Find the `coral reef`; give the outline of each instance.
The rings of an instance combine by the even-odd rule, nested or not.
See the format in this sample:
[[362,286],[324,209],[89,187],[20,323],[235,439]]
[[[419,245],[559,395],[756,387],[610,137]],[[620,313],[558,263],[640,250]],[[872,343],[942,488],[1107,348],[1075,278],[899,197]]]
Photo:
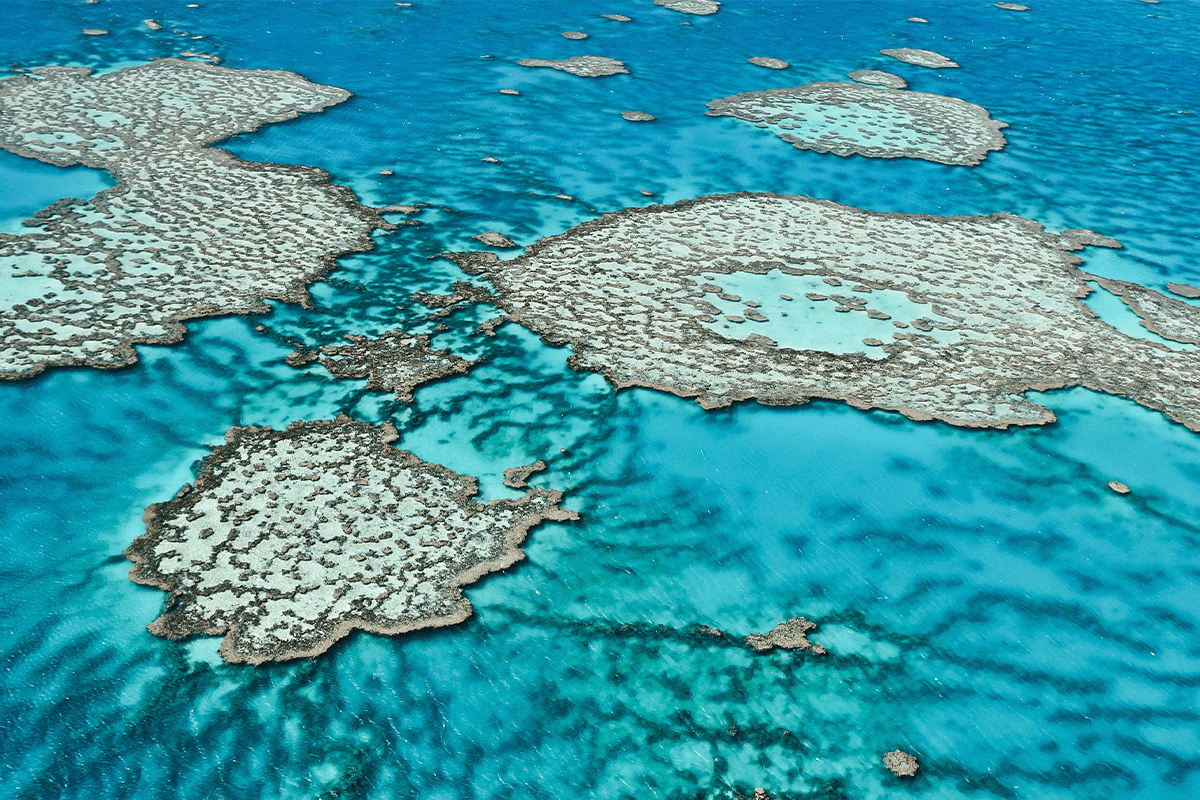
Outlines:
[[395,391],[400,402],[412,402],[412,393],[419,385],[450,376],[466,373],[479,362],[469,362],[451,353],[449,349],[431,350],[429,335],[412,335],[400,330],[393,330],[374,338],[352,334],[345,335],[349,345],[319,347],[316,353],[298,350],[289,357],[289,362],[295,366],[317,360],[336,377],[355,379],[368,378],[367,389],[374,391]]
[[532,527],[543,521],[576,519],[577,515],[560,507],[561,494],[535,488],[519,499],[477,503],[475,481],[389,445],[398,437],[391,425],[375,426],[341,417],[333,421],[297,422],[282,431],[253,427],[233,428],[203,464],[199,478],[170,501],[150,506],[145,513],[147,531],[126,549],[131,579],[171,593],[164,613],[147,627],[155,634],[179,640],[197,635],[225,635],[219,651],[228,662],[258,663],[318,655],[356,628],[389,635],[461,622],[473,612],[461,588],[522,559],[520,545]]
[[903,777],[911,777],[915,776],[919,768],[919,764],[916,758],[912,755],[898,749],[887,753],[883,756],[883,760],[885,767],[898,776]]
[[522,489],[527,488],[529,477],[535,473],[543,471],[547,469],[547,465],[544,460],[539,460],[535,463],[506,469],[503,474],[503,481],[504,485],[517,489]]
[[[816,397],[842,400],[858,408],[895,410],[914,420],[938,419],[959,426],[1000,428],[1051,423],[1053,412],[1024,398],[1027,391],[1080,386],[1127,398],[1200,432],[1200,356],[1122,334],[1098,318],[1082,301],[1092,277],[1078,269],[1079,234],[1055,235],[1031,220],[1004,213],[971,217],[871,212],[802,196],[738,193],[614,213],[537,242],[518,258],[502,261],[489,253],[447,254],[468,271],[482,275],[495,286],[495,303],[513,319],[555,345],[572,344],[572,368],[599,371],[616,387],[647,386],[696,399],[706,409],[752,398],[771,405],[803,404]],[[836,316],[891,332],[870,358],[863,353],[780,346],[784,333],[804,330],[829,301],[810,301],[811,311],[761,313],[773,296],[802,296],[814,280],[842,287]],[[1200,332],[1199,308],[1143,289],[1136,305],[1147,316],[1170,307],[1170,320],[1154,317],[1155,328],[1177,335]],[[752,336],[720,328],[715,301],[744,305],[743,321],[730,327],[756,326]],[[753,296],[736,296],[721,288],[722,277],[758,285]],[[899,319],[881,309],[889,296],[903,297]]]
[[901,48],[897,49],[883,49],[878,52],[882,54],[910,64],[936,69],[945,68],[957,68],[961,65],[948,58],[934,51],[910,48]]
[[517,62],[520,66],[550,68],[567,72],[574,75],[585,77],[599,77],[625,73],[629,72],[621,61],[601,56],[577,56],[564,60],[524,59]]
[[817,625],[804,617],[793,617],[785,622],[780,623],[766,635],[755,633],[746,637],[746,642],[758,652],[767,652],[776,648],[809,650],[818,655],[825,655],[827,651],[823,646],[810,642],[806,635],[816,629]]
[[879,70],[855,70],[846,76],[859,83],[882,86],[894,89],[905,89],[908,85],[904,79],[894,74]]
[[789,68],[790,64],[783,60],[770,57],[752,57],[747,59],[748,62],[754,65],[771,69],[780,70]]
[[715,14],[719,9],[721,3],[714,0],[654,0],[655,4],[674,11],[696,15],[708,15]]
[[856,83],[822,82],[795,87],[744,93],[708,102],[708,116],[731,116],[751,122],[774,133],[797,148],[846,156],[857,154],[877,158],[911,157],[952,165],[980,164],[988,152],[1003,148],[1007,142],[1000,131],[1007,124],[991,119],[986,109],[953,97]]
[[261,298],[306,304],[306,285],[334,267],[334,256],[371,249],[370,230],[384,224],[377,211],[362,206],[350,190],[328,184],[328,174],[316,168],[245,162],[209,145],[235,134],[321,110],[351,96],[341,89],[313,84],[289,71],[236,70],[190,61],[164,59],[98,76],[83,68],[46,67],[0,82],[0,148],[59,166],[79,164],[110,171],[120,183],[87,201],[62,200],[25,222],[33,231],[19,236],[0,234],[0,279],[5,284],[0,309],[0,379],[25,379],[50,366],[71,365],[114,368],[136,361],[133,344],[178,342],[185,333],[181,321],[203,317],[268,311]]

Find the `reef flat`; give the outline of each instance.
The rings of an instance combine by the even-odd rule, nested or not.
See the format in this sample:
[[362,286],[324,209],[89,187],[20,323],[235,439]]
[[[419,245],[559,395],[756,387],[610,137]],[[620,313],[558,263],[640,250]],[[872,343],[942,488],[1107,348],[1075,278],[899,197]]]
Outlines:
[[[999,428],[1052,422],[1055,414],[1023,397],[1026,391],[1080,386],[1127,398],[1200,432],[1200,356],[1122,334],[1098,318],[1081,300],[1091,291],[1072,251],[1091,243],[1118,245],[1089,231],[1046,232],[1039,223],[1013,215],[949,216],[871,212],[809,197],[739,193],[613,213],[537,242],[518,258],[502,262],[490,253],[447,253],[467,271],[485,276],[497,290],[494,301],[514,320],[556,345],[572,344],[571,367],[599,371],[615,386],[660,388],[713,409],[753,397],[766,404],[801,404],[813,398],[840,399],[860,409],[888,409],[916,420],[938,419],[958,426]],[[1173,300],[1170,321],[1153,316],[1160,330],[1200,332],[1200,309]],[[856,347],[804,344],[815,330],[841,327]],[[1137,308],[1149,317],[1159,307],[1140,294]]]
[[716,0],[654,0],[655,4],[671,10],[700,16],[715,14],[719,9],[721,3]]
[[899,777],[912,777],[916,775],[920,767],[919,763],[916,757],[904,751],[898,749],[885,753],[882,759],[885,767]]
[[753,65],[776,70],[781,70],[789,68],[790,64],[783,60],[771,57],[751,57],[746,60]]
[[[796,87],[744,93],[708,102],[708,116],[730,116],[751,122],[774,133],[797,148],[846,156],[857,154],[877,158],[917,158],[950,165],[973,165],[982,162],[988,152],[1004,148],[1006,141],[1000,130],[1008,125],[992,119],[985,108],[948,96],[843,82],[819,82]],[[871,71],[882,77],[888,73]]]
[[523,489],[528,487],[528,478],[535,473],[543,471],[547,469],[545,461],[540,459],[532,464],[515,467],[504,470],[503,477],[503,481],[504,485],[517,489]]
[[575,519],[578,515],[559,507],[560,493],[535,488],[519,499],[477,503],[477,481],[389,446],[398,436],[391,425],[375,426],[341,417],[336,420],[292,423],[284,432],[250,426],[228,430],[226,442],[205,459],[200,477],[170,501],[150,506],[145,513],[147,532],[126,548],[131,580],[170,592],[167,610],[147,627],[153,633],[174,639],[225,634],[219,653],[228,661],[254,664],[317,655],[356,628],[387,635],[462,622],[473,612],[460,588],[524,558],[520,545],[532,527],[543,521]]
[[261,298],[307,303],[306,285],[334,267],[334,256],[371,249],[370,231],[383,222],[376,212],[360,205],[351,190],[328,184],[329,175],[318,168],[242,162],[226,151],[205,146],[235,134],[321,110],[351,96],[342,89],[314,84],[293,73],[267,70],[238,70],[173,59],[163,59],[95,77],[86,68],[46,67],[0,82],[0,148],[59,166],[79,164],[110,171],[120,184],[87,201],[63,200],[36,214],[29,234],[0,237],[0,378],[20,380],[57,364],[115,368],[136,361],[133,343],[171,343],[183,338],[182,320],[218,315],[268,311]]
[[583,77],[600,77],[618,74],[629,73],[622,61],[602,56],[575,56],[565,60],[525,59],[516,62],[521,66],[539,68],[550,68]]
[[1106,290],[1118,296],[1126,306],[1140,318],[1142,327],[1166,339],[1186,344],[1200,345],[1200,328],[1196,323],[1200,311],[1197,307],[1134,283],[1091,276],[1095,281]]
[[422,384],[454,375],[466,374],[478,362],[469,362],[454,354],[449,349],[433,350],[430,345],[432,337],[424,334],[414,335],[395,329],[375,338],[352,334],[344,336],[351,344],[338,346],[324,345],[313,351],[298,350],[289,355],[288,362],[296,367],[316,360],[337,378],[368,379],[367,388],[372,391],[395,391],[400,402],[410,402],[414,399],[412,392]]
[[622,118],[627,121],[636,122],[644,122],[655,121],[655,117],[649,113],[638,110],[629,110],[621,113]]
[[922,49],[908,48],[899,48],[897,49],[883,49],[878,52],[882,54],[910,64],[934,69],[949,68],[957,68],[961,65],[948,58],[934,51]]
[[906,81],[899,76],[884,71],[867,69],[858,70],[848,73],[847,77],[857,82],[864,84],[883,86],[895,89],[905,89],[908,85]]
[[804,617],[793,617],[786,621],[779,623],[776,627],[766,634],[753,633],[746,637],[746,641],[755,651],[768,652],[778,648],[793,650],[810,650],[817,655],[824,655],[828,652],[823,646],[809,641],[806,635],[816,629],[817,625]]

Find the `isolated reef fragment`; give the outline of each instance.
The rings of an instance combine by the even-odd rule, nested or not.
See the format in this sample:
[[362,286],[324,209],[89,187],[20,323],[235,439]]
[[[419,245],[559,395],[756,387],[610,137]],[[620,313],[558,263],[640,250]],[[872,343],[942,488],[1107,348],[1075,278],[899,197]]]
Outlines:
[[656,119],[652,114],[638,110],[629,110],[621,113],[622,118],[627,121],[636,122],[642,122],[655,121]]
[[903,777],[911,777],[915,776],[920,766],[915,756],[898,749],[884,754],[883,759],[885,767],[898,776]]
[[0,148],[59,166],[79,164],[110,171],[120,183],[87,201],[63,200],[34,215],[31,232],[20,236],[0,234],[0,378],[20,380],[57,364],[115,368],[136,361],[133,343],[171,343],[184,336],[183,320],[219,315],[268,311],[261,298],[307,303],[306,285],[335,266],[334,256],[371,249],[370,231],[383,223],[377,212],[361,205],[349,189],[328,184],[329,174],[317,168],[243,162],[226,151],[205,146],[238,133],[324,109],[351,96],[342,89],[314,84],[293,73],[269,70],[236,70],[172,58],[93,77],[85,68],[46,67],[0,82]]
[[518,247],[510,238],[501,233],[493,231],[488,231],[471,236],[486,245],[502,249],[510,249]]
[[575,519],[578,515],[559,507],[560,493],[535,488],[520,498],[477,503],[477,482],[389,445],[398,437],[391,425],[375,426],[341,417],[335,420],[293,423],[284,431],[242,426],[227,431],[226,442],[205,459],[200,477],[170,501],[150,506],[145,513],[147,532],[126,548],[131,580],[170,592],[165,612],[147,627],[152,633],[178,640],[199,635],[225,635],[219,651],[227,661],[254,664],[317,655],[356,628],[388,635],[463,622],[473,611],[460,588],[522,559],[520,545],[532,527],[543,521]]
[[297,365],[318,359],[330,373],[339,378],[368,379],[367,389],[374,391],[394,391],[401,402],[411,402],[416,388],[428,382],[466,373],[479,362],[471,362],[451,353],[450,349],[434,350],[430,347],[431,337],[425,334],[415,335],[394,329],[376,338],[353,334],[345,335],[350,345],[322,346],[314,353],[299,351],[289,356],[289,362]]
[[452,294],[438,295],[421,291],[411,294],[411,298],[430,308],[439,309],[433,316],[445,316],[454,307],[463,303],[477,303],[488,302],[492,300],[492,294],[485,288],[474,285],[464,281],[457,281],[451,285]]
[[527,488],[529,477],[536,473],[547,469],[547,465],[544,460],[539,460],[532,464],[515,467],[504,470],[503,477],[503,481],[504,485],[517,489]]
[[721,4],[715,0],[654,0],[656,5],[675,11],[696,15],[709,15],[717,13]]
[[790,64],[783,60],[770,57],[751,57],[746,60],[754,65],[771,69],[780,70],[789,68]]
[[[1016,215],[950,216],[872,212],[802,196],[737,193],[613,213],[535,243],[520,257],[503,261],[488,253],[448,253],[465,270],[482,275],[495,286],[495,302],[514,320],[556,345],[573,345],[572,368],[599,371],[616,387],[649,387],[696,399],[705,409],[753,398],[770,405],[803,404],[814,398],[839,399],[859,409],[889,409],[915,420],[937,419],[958,426],[999,428],[1054,422],[1053,412],[1026,399],[1025,392],[1080,386],[1130,399],[1200,432],[1200,355],[1125,335],[1102,321],[1081,299],[1091,291],[1072,251],[1081,248],[1078,234],[1062,237]],[[894,332],[872,359],[863,353],[780,346],[768,331],[785,320],[747,321],[731,327],[760,326],[748,339],[725,333],[708,298],[754,307],[780,294],[804,295],[787,284],[815,280],[847,287],[836,301],[847,317]],[[888,318],[868,298],[895,295],[921,307],[906,320]],[[723,275],[743,282],[762,275],[762,295],[737,297],[722,288]],[[1200,331],[1200,308],[1172,308],[1173,325]],[[801,310],[785,319],[802,332],[816,319]],[[1138,308],[1151,315],[1158,306],[1142,300]]]
[[948,58],[934,51],[910,48],[901,48],[897,49],[883,49],[878,52],[882,54],[910,64],[934,69],[947,68],[957,68],[961,65]]
[[1169,291],[1176,295],[1191,299],[1200,298],[1200,288],[1195,287],[1185,283],[1170,282],[1165,285]]
[[1002,149],[1007,142],[1000,130],[1008,125],[992,119],[985,108],[948,96],[844,82],[819,82],[796,87],[750,92],[709,101],[708,116],[730,116],[751,122],[774,133],[797,148],[846,156],[856,154],[879,158],[912,157],[950,165],[972,165],[980,163],[990,151]]
[[859,83],[882,86],[895,89],[902,89],[907,88],[907,83],[902,77],[880,70],[855,70],[846,76]]
[[1093,280],[1109,292],[1118,296],[1126,306],[1140,318],[1140,324],[1148,330],[1166,339],[1187,344],[1200,345],[1200,331],[1195,322],[1199,309],[1195,306],[1144,287],[1138,284],[1094,276]]
[[621,61],[607,57],[597,56],[577,56],[564,60],[528,59],[518,60],[518,65],[529,67],[545,67],[567,72],[574,75],[585,77],[599,77],[630,72]]
[[747,643],[757,651],[768,652],[776,648],[805,650],[809,650],[818,655],[825,655],[827,651],[823,646],[810,642],[807,637],[808,633],[816,629],[816,624],[804,617],[793,617],[785,622],[780,623],[767,634],[751,634],[746,637]]

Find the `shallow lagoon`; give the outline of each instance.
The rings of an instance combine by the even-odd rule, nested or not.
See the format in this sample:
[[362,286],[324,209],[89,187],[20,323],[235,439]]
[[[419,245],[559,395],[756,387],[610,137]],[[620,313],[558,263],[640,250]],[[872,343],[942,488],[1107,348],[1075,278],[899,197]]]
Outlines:
[[38,211],[63,198],[88,198],[116,184],[106,172],[80,166],[69,168],[58,167],[0,151],[0,233],[19,235],[29,231],[20,223]]
[[[198,323],[181,346],[141,349],[141,365],[116,372],[65,370],[0,389],[0,504],[3,514],[0,746],[10,768],[0,782],[16,797],[519,797],[746,796],[755,785],[783,797],[1187,798],[1200,792],[1198,601],[1200,450],[1196,435],[1130,403],[1080,390],[1041,395],[1060,421],[1040,429],[971,432],[828,403],[772,410],[749,403],[717,412],[647,390],[616,393],[597,376],[570,371],[566,353],[509,324],[493,340],[470,334],[488,309],[457,310],[433,344],[490,361],[467,376],[418,390],[414,407],[282,362],[295,343],[332,344],[344,333],[432,327],[409,293],[444,290],[463,275],[436,253],[473,246],[472,233],[498,229],[523,245],[609,210],[738,189],[809,194],[880,211],[1023,214],[1057,229],[1085,226],[1124,241],[1122,253],[1085,253],[1087,270],[1160,288],[1167,280],[1195,281],[1191,166],[1177,155],[1195,148],[1196,84],[1200,15],[1183,3],[1047,2],[1019,15],[981,3],[800,3],[757,11],[729,2],[713,17],[687,17],[642,2],[562,3],[300,4],[262,11],[218,1],[193,9],[146,4],[11,5],[0,63],[30,66],[67,61],[102,66],[199,47],[235,67],[285,68],[356,93],[345,106],[231,140],[241,158],[320,165],[372,203],[429,201],[423,225],[377,234],[378,250],[353,257],[314,290],[315,308]],[[467,591],[478,615],[463,626],[393,639],[356,634],[321,659],[254,669],[220,664],[214,639],[179,645],[146,634],[163,594],[128,583],[121,551],[140,531],[143,507],[171,497],[228,426],[323,418],[342,411],[399,424],[403,448],[481,479],[483,497],[509,496],[501,470],[545,456],[551,467],[531,482],[565,491],[582,522],[536,529],[523,562]],[[703,116],[708,98],[841,77],[858,68],[888,68],[918,89],[964,97],[1009,123],[1009,146],[976,169],[806,153],[737,121]],[[693,634],[696,622],[744,636],[795,614],[817,619],[830,657],[753,653],[732,641]],[[515,60],[591,53],[624,59],[633,74],[595,80],[515,67]],[[886,60],[880,47],[934,48],[964,65],[943,74]],[[883,770],[878,756],[898,746],[921,757],[923,773],[904,784]],[[751,54],[786,58],[794,67],[777,73],[744,63]],[[618,116],[630,107],[654,113],[657,123],[632,125]],[[1111,478],[1134,487],[1126,499],[1104,488]],[[158,14],[167,30],[152,34],[137,25]],[[110,28],[109,37],[79,37],[80,27]],[[627,13],[636,23],[601,21],[598,13]],[[587,30],[585,42],[562,40],[560,30]]]

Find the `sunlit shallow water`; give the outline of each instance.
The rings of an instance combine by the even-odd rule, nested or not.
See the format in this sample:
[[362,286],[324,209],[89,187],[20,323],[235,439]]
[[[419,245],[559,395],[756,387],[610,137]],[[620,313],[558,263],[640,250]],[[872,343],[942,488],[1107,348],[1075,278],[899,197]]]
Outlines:
[[115,181],[105,172],[80,166],[63,168],[0,151],[0,233],[19,235],[30,231],[22,222],[50,204],[65,198],[87,199],[102,191],[115,185]]

